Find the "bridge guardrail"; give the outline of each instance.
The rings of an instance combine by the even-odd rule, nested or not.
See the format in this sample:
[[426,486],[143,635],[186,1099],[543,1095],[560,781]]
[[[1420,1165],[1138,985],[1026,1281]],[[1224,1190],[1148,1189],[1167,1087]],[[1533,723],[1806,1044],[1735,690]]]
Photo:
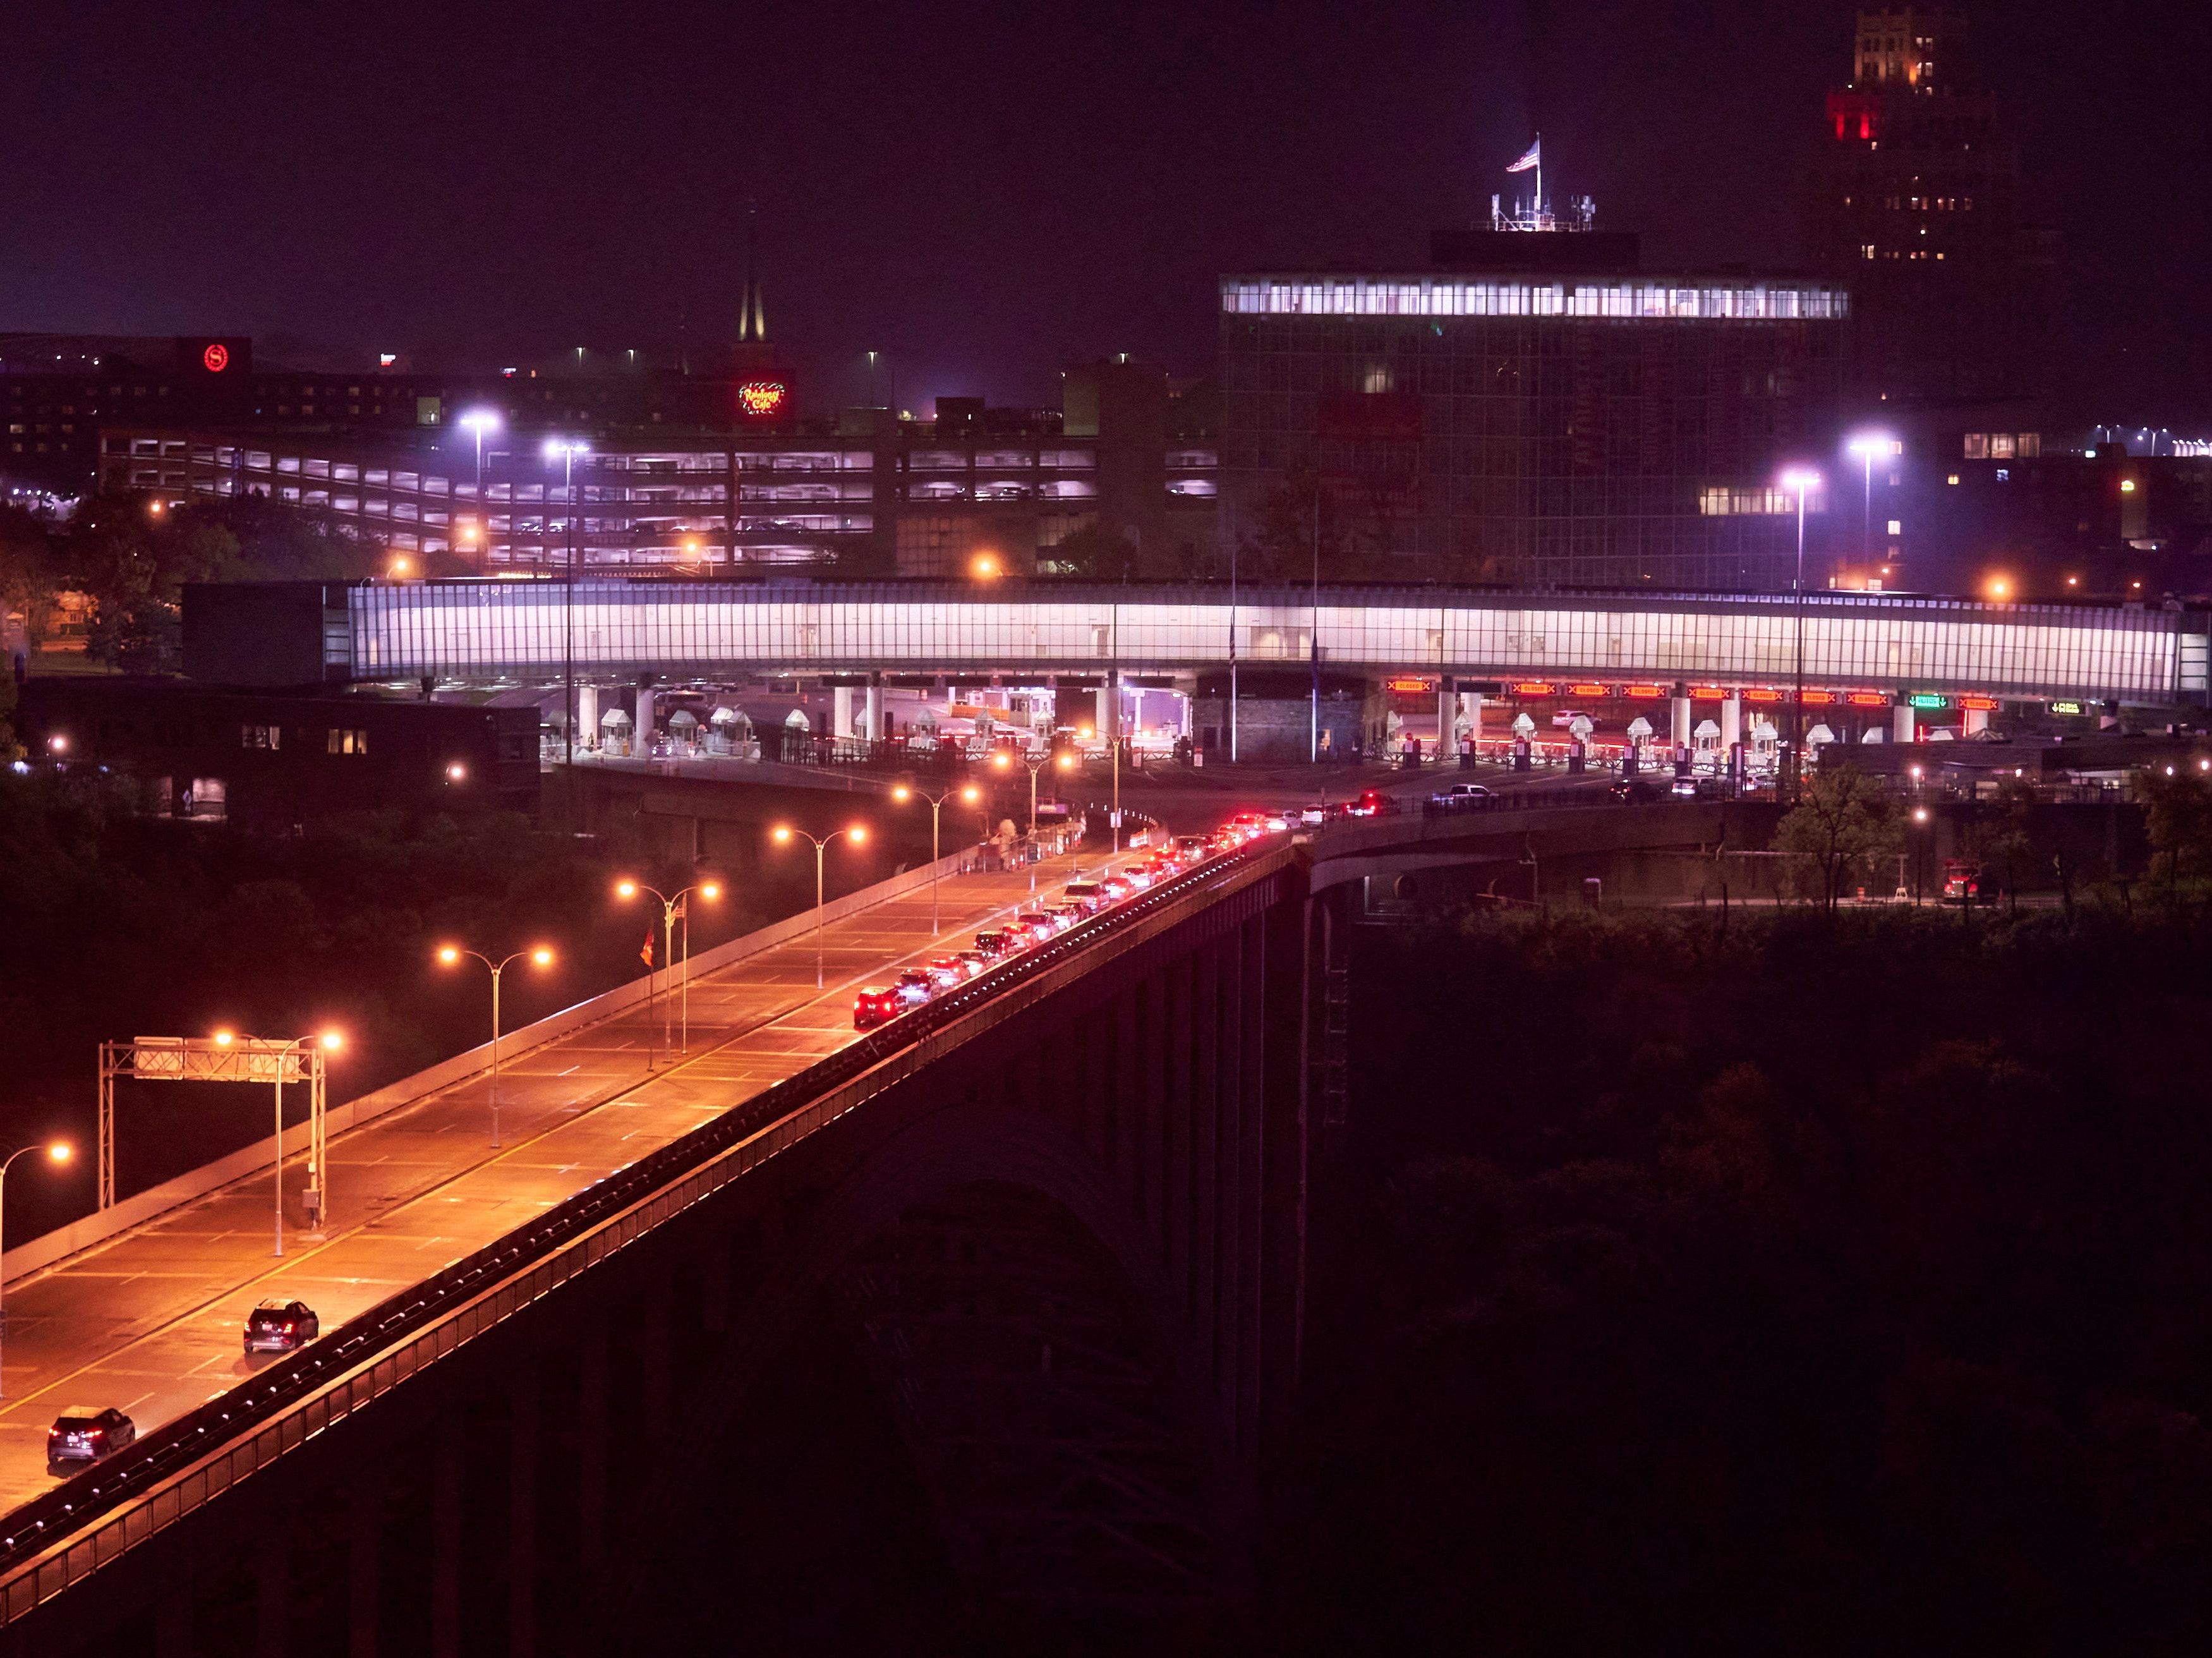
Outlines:
[[[1286,845],[1223,854],[1085,922],[785,1079],[361,1315],[237,1389],[212,1400],[0,1520],[0,1627],[11,1624],[331,1425],[725,1183],[798,1141],[950,1046],[948,1026],[1009,1005],[999,999],[1025,986],[1047,994],[1079,966],[1085,972],[1152,935],[1146,923],[1174,924],[1180,904],[1204,894],[1209,902],[1268,876],[1298,855]],[[874,1073],[878,1087],[855,1092]]]

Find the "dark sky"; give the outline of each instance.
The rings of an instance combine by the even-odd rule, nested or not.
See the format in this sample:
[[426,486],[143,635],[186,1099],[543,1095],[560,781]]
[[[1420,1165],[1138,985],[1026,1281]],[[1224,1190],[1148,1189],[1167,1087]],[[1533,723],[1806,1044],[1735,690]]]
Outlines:
[[[1476,216],[1539,121],[1556,194],[1593,193],[1604,223],[1644,232],[1647,261],[1790,263],[1798,255],[1801,183],[1825,88],[1848,74],[1852,8],[1826,0],[1462,0],[1462,3],[792,4],[631,0],[631,3],[205,5],[67,3],[5,8],[0,130],[0,327],[108,331],[243,331],[348,351],[650,347],[671,341],[687,307],[695,336],[727,337],[743,264],[744,201],[757,197],[772,328],[811,368],[812,401],[832,401],[837,370],[871,346],[890,354],[901,403],[969,390],[1002,402],[1050,399],[1063,361],[1124,349],[1201,373],[1210,355],[1213,276],[1222,270],[1313,258],[1419,264],[1431,226]],[[2100,7],[1985,0],[1971,7],[1984,75],[2006,94],[2026,151],[2033,208],[2068,234],[2068,325],[2051,348],[2076,385],[2075,415],[2212,430],[2212,130],[2203,76],[2212,49],[2209,0],[2139,0]]]

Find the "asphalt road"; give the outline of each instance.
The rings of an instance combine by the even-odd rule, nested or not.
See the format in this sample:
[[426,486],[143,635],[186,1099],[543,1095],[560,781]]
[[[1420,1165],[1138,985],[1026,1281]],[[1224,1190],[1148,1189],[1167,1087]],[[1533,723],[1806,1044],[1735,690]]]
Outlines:
[[295,1157],[286,1169],[286,1255],[274,1259],[272,1181],[267,1173],[242,1181],[7,1289],[4,1403],[0,1403],[0,1509],[9,1509],[52,1486],[45,1460],[46,1431],[65,1406],[121,1406],[144,1432],[241,1382],[272,1357],[240,1353],[245,1315],[263,1297],[299,1297],[318,1311],[325,1331],[852,1040],[852,987],[881,980],[908,961],[964,946],[975,928],[1020,906],[1068,873],[1071,859],[1056,859],[1026,872],[948,878],[940,887],[942,931],[932,939],[927,887],[829,926],[822,940],[825,989],[817,992],[815,946],[811,936],[759,954],[691,986],[690,1052],[647,1072],[649,1016],[641,1009],[501,1063],[501,1151],[490,1150],[489,1080],[478,1077],[331,1139],[328,1234],[297,1231],[305,1161]]

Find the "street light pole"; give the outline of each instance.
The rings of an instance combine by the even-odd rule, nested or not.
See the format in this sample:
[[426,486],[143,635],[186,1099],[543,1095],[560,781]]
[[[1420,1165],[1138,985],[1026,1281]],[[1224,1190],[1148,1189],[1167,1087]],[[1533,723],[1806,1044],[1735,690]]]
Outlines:
[[[33,1151],[45,1150],[54,1163],[67,1163],[73,1152],[68,1142],[56,1141],[42,1147],[35,1145],[21,1148],[0,1162],[0,1240],[4,1240],[4,1209],[5,1175],[15,1161]],[[0,1273],[0,1397],[4,1397],[4,1275]]]
[[[680,914],[685,923],[686,957],[688,966],[688,896],[695,890],[709,902],[718,900],[722,891],[719,881],[696,882],[670,896],[647,884],[627,878],[618,881],[615,889],[617,897],[626,900],[642,891],[650,893],[662,902],[664,912],[664,937],[663,969],[673,975],[675,923]],[[682,1050],[688,1053],[688,973],[683,989]],[[648,1003],[648,1032],[652,1029],[651,1005],[656,999],[655,977],[649,966]],[[661,1043],[668,1047],[667,1014],[665,1005],[661,1010]],[[649,1048],[648,1070],[653,1064]]]
[[500,1109],[499,1046],[501,1034],[501,976],[506,967],[527,956],[538,968],[550,967],[554,959],[552,950],[542,946],[515,952],[496,963],[480,951],[447,944],[436,953],[441,965],[456,965],[464,956],[484,963],[490,974],[492,1024],[489,1072],[491,1119],[490,1146],[495,1150],[501,1146]]
[[1805,589],[1804,560],[1807,501],[1810,489],[1820,483],[1819,474],[1806,470],[1793,470],[1784,474],[1784,485],[1795,490],[1796,496],[1796,571],[1794,586],[1795,684],[1790,725],[1790,777],[1791,799],[1800,797],[1802,781],[1802,738],[1804,725],[1804,623]]
[[823,987],[823,944],[824,897],[824,860],[827,845],[842,835],[856,845],[865,842],[867,832],[864,825],[852,825],[819,838],[805,830],[779,825],[773,832],[773,840],[786,843],[796,836],[811,842],[817,854],[817,925],[814,930],[817,950],[817,989]]
[[[939,886],[941,872],[938,866],[941,862],[939,835],[941,806],[956,791],[948,789],[933,797],[908,785],[902,785],[893,790],[893,799],[903,803],[911,798],[920,798],[931,805],[933,817],[932,934],[933,940],[939,930]],[[981,792],[971,785],[957,791],[963,802],[972,804],[981,798]]]
[[574,460],[577,455],[588,452],[588,445],[575,440],[548,439],[544,452],[549,459],[557,454],[564,461],[564,504],[568,509],[568,556],[564,590],[564,724],[567,763],[573,765],[575,750],[574,729],[576,713],[574,650],[574,587],[576,575],[578,517],[574,477]]

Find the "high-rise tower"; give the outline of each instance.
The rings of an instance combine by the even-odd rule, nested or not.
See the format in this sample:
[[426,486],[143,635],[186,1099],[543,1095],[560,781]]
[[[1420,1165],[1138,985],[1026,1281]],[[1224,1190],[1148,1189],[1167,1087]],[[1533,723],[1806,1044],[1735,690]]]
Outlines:
[[2021,404],[2022,415],[2041,395],[2051,257],[2049,238],[2022,223],[2017,151],[2002,123],[1998,99],[1974,78],[1964,13],[1945,6],[1859,11],[1851,83],[1830,93],[1813,216],[1815,262],[1853,287],[1852,394],[1865,410]]

